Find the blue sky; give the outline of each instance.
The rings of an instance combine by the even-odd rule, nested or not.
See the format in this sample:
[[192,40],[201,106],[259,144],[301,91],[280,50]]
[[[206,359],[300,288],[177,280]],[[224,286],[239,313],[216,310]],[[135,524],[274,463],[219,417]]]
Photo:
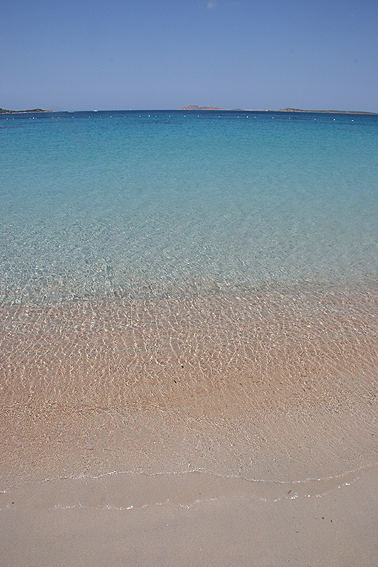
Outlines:
[[292,107],[349,109],[378,111],[378,56],[377,52],[378,0],[344,1],[269,0],[257,2],[249,0],[128,0],[88,1],[2,0],[0,11],[0,107],[10,108],[39,107],[54,109],[89,109],[176,108],[186,104],[212,105],[225,107],[266,108]]

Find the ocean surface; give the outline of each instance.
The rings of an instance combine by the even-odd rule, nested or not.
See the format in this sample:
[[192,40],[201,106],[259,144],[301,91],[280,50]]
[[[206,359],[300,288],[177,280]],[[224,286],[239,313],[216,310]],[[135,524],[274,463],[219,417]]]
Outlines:
[[0,246],[1,302],[2,424],[8,452],[1,469],[5,478],[97,474],[113,470],[200,471],[259,479],[341,472],[371,463],[376,369],[376,303],[378,190],[378,116],[304,113],[157,111],[152,110],[0,115],[0,151],[1,233]]
[[120,111],[11,115],[0,116],[1,204],[1,302],[6,303],[50,303],[86,300],[103,296],[164,297],[168,294],[190,295],[275,284],[300,285],[305,282],[371,281],[376,275],[378,160],[378,116],[275,113],[152,111]]

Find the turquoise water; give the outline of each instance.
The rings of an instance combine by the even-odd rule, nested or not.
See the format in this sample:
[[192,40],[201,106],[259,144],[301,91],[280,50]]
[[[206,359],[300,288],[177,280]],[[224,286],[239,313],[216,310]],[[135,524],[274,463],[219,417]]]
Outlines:
[[378,158],[378,116],[226,112],[124,111],[120,112],[87,112],[0,116],[1,265],[1,301],[7,303],[56,302],[114,296],[132,297],[204,294],[245,289],[268,284],[301,285],[307,282],[331,284],[342,282],[372,282],[376,273]]

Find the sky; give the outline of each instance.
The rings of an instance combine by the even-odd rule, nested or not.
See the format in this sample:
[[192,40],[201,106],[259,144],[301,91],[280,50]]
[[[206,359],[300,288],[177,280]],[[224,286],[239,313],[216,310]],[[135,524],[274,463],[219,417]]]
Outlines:
[[0,0],[0,107],[13,109],[39,107],[53,110],[178,108],[187,104],[210,105],[229,108],[275,109],[289,107],[312,109],[334,109],[378,111],[378,0],[261,0],[257,2],[250,0],[68,0]]

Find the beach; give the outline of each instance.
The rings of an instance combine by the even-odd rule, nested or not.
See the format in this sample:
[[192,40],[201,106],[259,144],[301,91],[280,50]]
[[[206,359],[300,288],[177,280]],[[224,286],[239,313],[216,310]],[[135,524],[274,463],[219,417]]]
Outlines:
[[[374,528],[376,521],[376,373],[377,363],[376,226],[376,157],[373,150],[378,131],[376,117],[306,116],[300,121],[242,113],[149,113],[56,113],[48,117],[1,119],[7,136],[3,189],[6,205],[3,217],[0,353],[2,370],[0,431],[3,442],[0,461],[1,564],[8,566],[170,565],[323,566],[374,565]],[[14,168],[21,154],[22,166]]]
[[[2,437],[5,441],[2,457],[1,519],[8,565],[49,565],[52,555],[56,565],[101,565],[110,558],[113,564],[139,565],[194,565],[202,562],[211,565],[244,565],[281,565],[284,560],[296,565],[355,565],[371,565],[374,560],[375,468],[373,458],[376,449],[375,404],[374,298],[364,289],[363,298],[341,290],[325,297],[312,291],[293,308],[282,291],[252,298],[227,298],[225,305],[214,299],[186,304],[115,304],[75,309],[68,318],[64,310],[49,310],[49,314],[16,308],[2,352],[17,346],[17,330],[23,329],[18,345],[23,354],[16,372],[6,358],[4,367],[13,368],[3,392]],[[269,326],[262,326],[262,304],[270,313]],[[354,542],[364,541],[363,555]],[[81,326],[70,336],[77,320]]]
[[[297,497],[290,484],[282,487],[280,501],[277,489],[272,489],[265,486],[262,497],[255,493],[255,489],[239,480],[205,479],[199,485],[194,472],[187,480],[157,479],[153,488],[150,479],[139,479],[137,488],[132,477],[123,477],[115,487],[109,487],[104,479],[92,481],[81,480],[64,487],[46,485],[29,487],[30,493],[15,493],[14,497],[28,498],[29,504],[8,514],[1,522],[7,565],[48,566],[54,556],[54,565],[99,566],[109,562],[113,565],[176,565],[189,566],[197,564],[215,565],[272,566],[285,564],[321,566],[325,565],[352,566],[357,564],[368,567],[375,562],[376,475],[374,471],[367,469],[348,477],[336,479],[332,488],[330,481],[326,493],[319,487],[307,488],[307,493]],[[125,493],[123,506],[106,504],[114,489]],[[172,496],[172,491],[180,491],[180,504]],[[132,509],[129,502],[144,503]],[[92,498],[92,506],[87,505],[86,498]],[[208,489],[206,498],[200,488]],[[65,504],[58,503],[64,498]]]

